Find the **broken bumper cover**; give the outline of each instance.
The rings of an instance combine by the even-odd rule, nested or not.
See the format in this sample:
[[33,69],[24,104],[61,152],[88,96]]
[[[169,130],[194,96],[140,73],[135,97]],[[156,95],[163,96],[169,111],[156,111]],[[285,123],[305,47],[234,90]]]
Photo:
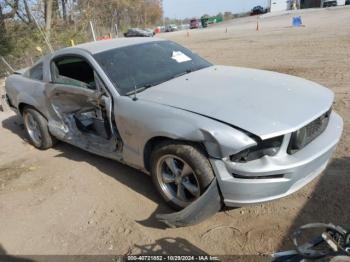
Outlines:
[[157,214],[156,218],[161,222],[172,228],[180,227],[184,227],[197,224],[216,214],[222,207],[222,201],[221,197],[217,183],[217,179],[215,177],[203,195],[187,207],[179,212],[168,214]]
[[330,118],[329,124],[326,130],[318,137],[303,149],[293,155],[289,155],[286,150],[290,140],[290,135],[286,135],[279,153],[273,157],[264,157],[260,159],[246,163],[235,163],[228,160],[220,160],[212,159],[211,162],[214,169],[223,198],[226,206],[241,206],[269,201],[290,195],[300,189],[322,173],[331,157],[342,134],[343,124],[342,118],[337,113],[333,112]]

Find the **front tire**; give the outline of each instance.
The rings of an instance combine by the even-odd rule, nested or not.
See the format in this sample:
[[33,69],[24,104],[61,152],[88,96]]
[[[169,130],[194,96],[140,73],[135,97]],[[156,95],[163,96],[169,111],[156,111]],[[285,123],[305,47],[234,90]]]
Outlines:
[[186,207],[202,195],[215,177],[209,161],[201,149],[185,143],[171,142],[161,143],[152,153],[151,158],[151,174],[153,182],[158,191],[167,204],[176,210],[180,210]]
[[47,120],[36,110],[30,107],[26,107],[23,111],[23,117],[25,129],[28,136],[32,145],[41,150],[44,150],[52,147],[55,142],[55,138],[49,133]]

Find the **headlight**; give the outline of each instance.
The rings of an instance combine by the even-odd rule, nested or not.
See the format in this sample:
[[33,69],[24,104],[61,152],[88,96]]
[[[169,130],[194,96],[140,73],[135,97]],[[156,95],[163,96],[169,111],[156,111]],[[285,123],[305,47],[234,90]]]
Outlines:
[[303,148],[306,144],[308,141],[307,128],[305,127],[297,131],[298,132],[293,133],[291,140],[291,148],[294,150],[299,150]]
[[232,162],[238,162],[243,163],[254,160],[258,159],[266,155],[269,156],[273,156],[277,154],[282,144],[283,138],[283,136],[279,136],[271,139],[261,141],[258,145],[247,149],[229,157]]
[[292,154],[302,149],[311,142],[317,137],[327,128],[329,120],[332,111],[332,107],[331,109],[320,117],[310,123],[292,134],[290,142],[288,149],[288,154]]

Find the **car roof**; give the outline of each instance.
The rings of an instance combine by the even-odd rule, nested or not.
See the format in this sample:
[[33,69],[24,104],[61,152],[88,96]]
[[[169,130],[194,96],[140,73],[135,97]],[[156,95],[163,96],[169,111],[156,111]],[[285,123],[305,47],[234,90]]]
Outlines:
[[83,49],[91,53],[91,54],[95,54],[109,50],[128,46],[140,44],[161,41],[165,41],[164,39],[156,38],[148,38],[132,37],[130,38],[119,38],[108,40],[104,40],[93,42],[86,43],[78,45],[77,46],[71,48],[76,48]]

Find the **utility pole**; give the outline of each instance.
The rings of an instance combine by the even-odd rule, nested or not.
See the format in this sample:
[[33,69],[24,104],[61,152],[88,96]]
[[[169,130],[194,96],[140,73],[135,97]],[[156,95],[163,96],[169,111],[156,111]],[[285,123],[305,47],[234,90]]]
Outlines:
[[118,38],[119,37],[118,30],[118,24],[115,24],[115,29],[116,37]]
[[163,0],[161,0],[162,15],[163,25],[165,28],[165,20],[164,5]]
[[30,9],[30,14],[34,21],[39,31],[43,37],[45,42],[47,45],[51,53],[55,52],[54,51],[49,40],[49,37],[48,36],[42,29],[34,15],[32,14],[30,8],[29,11]]
[[3,56],[1,56],[1,59],[6,66],[13,72],[15,72],[15,69],[7,62]]
[[94,29],[92,21],[90,21],[90,26],[92,33],[92,35],[95,42],[96,40],[96,38]]

